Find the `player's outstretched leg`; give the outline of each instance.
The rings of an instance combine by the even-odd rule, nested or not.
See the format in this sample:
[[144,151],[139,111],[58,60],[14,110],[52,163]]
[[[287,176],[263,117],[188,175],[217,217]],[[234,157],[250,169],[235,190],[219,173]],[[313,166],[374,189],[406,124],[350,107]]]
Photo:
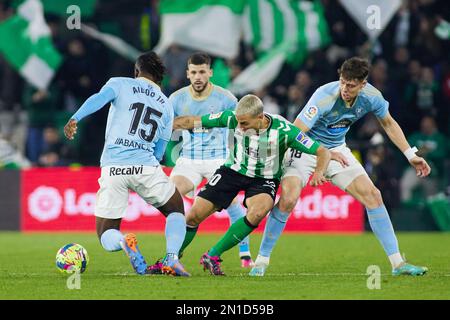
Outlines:
[[[252,267],[254,264],[251,257],[249,240],[249,236],[246,236],[239,244],[239,256],[241,260],[241,267],[246,268]],[[245,216],[245,212],[241,205],[238,201],[234,201],[227,209],[229,215],[230,221],[230,226],[239,219]]]
[[147,265],[144,258],[140,252],[137,243],[136,236],[133,234],[129,234],[125,236],[119,231],[121,219],[109,219],[98,217],[96,217],[96,224],[97,234],[99,237],[102,247],[106,250],[111,252],[123,250],[129,259],[135,272],[139,274],[146,274]]
[[[178,258],[181,259],[183,255],[183,253],[186,247],[191,243],[195,236],[197,232],[198,228],[198,226],[192,227],[194,226],[186,225],[186,231],[184,240],[179,252]],[[167,255],[162,258],[158,259],[154,264],[149,266],[147,272],[149,274],[163,274],[162,269],[167,258]]]
[[267,219],[263,237],[255,264],[249,274],[251,276],[264,276],[265,273],[269,265],[271,252],[282,233],[284,229],[290,213],[294,208],[300,195],[302,182],[299,177],[290,175],[283,178],[281,182],[282,187],[280,200],[272,210]]
[[173,212],[167,216],[166,223],[166,250],[167,254],[164,260],[162,269],[162,273],[177,276],[190,276],[190,274],[185,270],[183,265],[179,262],[178,255],[179,252],[186,235],[186,223],[184,214],[177,212]]
[[357,178],[348,186],[346,190],[365,205],[367,212],[369,223],[375,235],[381,244],[391,263],[393,275],[408,275],[415,276],[424,275],[428,270],[426,267],[416,266],[405,262],[400,254],[398,242],[386,207],[384,206],[380,191],[375,187],[367,175],[362,175]]
[[184,208],[182,198],[176,187],[175,190],[171,198],[163,206],[157,207],[166,217],[166,227],[165,231],[166,241],[166,256],[162,262],[158,261],[157,264],[153,265],[148,268],[148,273],[153,274],[158,273],[161,269],[161,273],[176,276],[190,276],[190,275],[179,261],[178,256],[186,235],[186,219],[184,215]]
[[380,207],[373,209],[366,208],[370,225],[374,233],[382,245],[392,265],[392,275],[410,275],[415,276],[424,275],[428,270],[426,267],[416,266],[405,262],[401,256],[399,250],[398,242],[387,210],[384,205],[380,206]]
[[129,258],[135,272],[141,275],[146,274],[147,264],[143,256],[140,251],[138,246],[138,242],[135,234],[131,233],[125,235],[124,239],[120,241],[121,246],[124,251]]
[[202,256],[200,260],[200,264],[203,265],[204,270],[209,270],[212,275],[224,275],[223,271],[221,270],[220,263],[221,262],[220,255],[224,252],[230,249],[242,241],[242,239],[249,235],[256,227],[251,224],[247,219],[247,217],[242,217],[232,224],[224,236],[206,253]]
[[272,210],[267,219],[262,241],[260,247],[258,255],[254,266],[249,273],[250,276],[264,276],[265,272],[269,265],[271,253],[278,239],[281,235],[283,231],[289,216],[289,213],[283,212],[276,205]]

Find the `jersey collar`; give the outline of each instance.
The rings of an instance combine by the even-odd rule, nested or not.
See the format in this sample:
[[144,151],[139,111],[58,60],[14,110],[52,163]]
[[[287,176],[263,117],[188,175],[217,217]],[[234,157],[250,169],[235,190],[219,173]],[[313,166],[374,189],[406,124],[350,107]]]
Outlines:
[[263,129],[260,129],[258,133],[259,135],[266,132],[266,131],[270,130],[272,125],[273,121],[272,117],[269,114],[265,113],[264,112],[264,116],[269,120],[269,124],[267,128]]
[[145,77],[139,77],[135,79],[138,79],[143,80],[149,83],[154,86],[155,86],[159,89],[161,89],[160,86],[151,80]]

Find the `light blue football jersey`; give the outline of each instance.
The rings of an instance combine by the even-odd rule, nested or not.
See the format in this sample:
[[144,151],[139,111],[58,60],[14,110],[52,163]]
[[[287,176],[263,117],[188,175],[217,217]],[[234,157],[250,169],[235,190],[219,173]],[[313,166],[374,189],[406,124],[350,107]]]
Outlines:
[[297,117],[309,127],[308,136],[319,142],[324,146],[328,148],[336,147],[345,143],[345,136],[351,125],[366,114],[370,112],[374,113],[379,118],[383,118],[387,115],[389,103],[383,97],[379,90],[378,90],[368,82],[358,95],[355,101],[351,107],[347,107],[340,95],[339,81],[335,81],[324,85],[317,89]]
[[[237,103],[237,99],[231,92],[213,84],[211,91],[207,98],[201,99],[194,99],[191,90],[191,86],[184,87],[173,93],[169,98],[173,106],[175,116],[182,116],[189,115],[200,116],[213,113],[219,113],[225,110],[235,110]],[[181,157],[199,160],[226,159],[228,155],[228,132],[227,128],[199,128],[192,130],[182,130],[182,146]]]
[[112,165],[135,165],[158,166],[159,162],[154,155],[155,144],[161,139],[169,141],[171,137],[174,116],[172,104],[162,92],[159,86],[146,78],[135,78],[117,77],[109,80],[102,89],[111,88],[115,94],[110,106],[105,133],[105,143],[100,162],[102,167]]

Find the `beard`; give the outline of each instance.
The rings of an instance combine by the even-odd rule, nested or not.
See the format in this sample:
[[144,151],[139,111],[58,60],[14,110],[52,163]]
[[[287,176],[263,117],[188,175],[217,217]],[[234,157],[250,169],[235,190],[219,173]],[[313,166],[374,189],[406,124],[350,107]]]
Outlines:
[[205,83],[194,84],[192,84],[192,86],[193,90],[198,93],[202,93],[206,88],[208,84],[208,82]]

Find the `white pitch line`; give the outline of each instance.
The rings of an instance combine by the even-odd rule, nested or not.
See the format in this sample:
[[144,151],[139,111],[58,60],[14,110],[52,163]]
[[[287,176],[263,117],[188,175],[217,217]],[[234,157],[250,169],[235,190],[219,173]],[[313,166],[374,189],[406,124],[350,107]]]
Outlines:
[[[363,273],[269,273],[262,277],[255,276],[251,278],[258,278],[285,277],[289,277],[298,276],[303,277],[338,276],[344,277],[349,276],[362,276],[366,277],[370,275]],[[55,276],[64,276],[64,274],[52,273],[5,273],[1,274],[7,277],[30,277]],[[131,272],[125,272],[121,273],[104,273],[95,275],[99,277],[108,276],[119,276],[121,277],[126,276],[137,277],[141,277],[141,276]],[[240,273],[238,274],[228,274],[225,276],[229,278],[234,277],[251,277],[246,273]],[[450,277],[450,274],[443,274],[429,273],[425,276],[438,277]],[[391,276],[391,273],[382,273],[381,276]],[[161,275],[147,275],[146,277],[163,276]],[[203,278],[203,276],[195,276],[193,277]],[[92,274],[85,274],[89,276]],[[2,277],[0,274],[0,279]],[[81,276],[83,277],[83,273]]]

